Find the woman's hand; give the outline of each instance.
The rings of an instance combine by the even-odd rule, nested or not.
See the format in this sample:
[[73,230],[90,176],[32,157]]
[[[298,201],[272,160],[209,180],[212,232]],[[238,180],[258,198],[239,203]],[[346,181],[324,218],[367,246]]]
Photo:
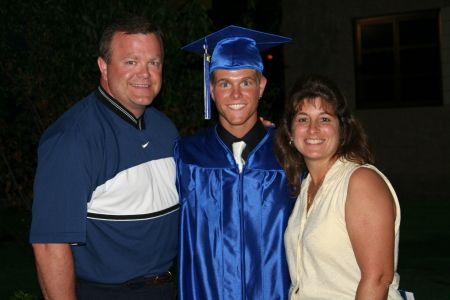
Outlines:
[[275,126],[275,124],[270,121],[266,120],[262,117],[260,117],[260,119],[264,126]]

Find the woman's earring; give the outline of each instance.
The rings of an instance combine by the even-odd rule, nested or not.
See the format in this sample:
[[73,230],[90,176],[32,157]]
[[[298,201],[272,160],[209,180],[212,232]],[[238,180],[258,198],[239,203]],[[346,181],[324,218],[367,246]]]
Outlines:
[[289,145],[292,146],[293,139],[291,138],[289,142]]

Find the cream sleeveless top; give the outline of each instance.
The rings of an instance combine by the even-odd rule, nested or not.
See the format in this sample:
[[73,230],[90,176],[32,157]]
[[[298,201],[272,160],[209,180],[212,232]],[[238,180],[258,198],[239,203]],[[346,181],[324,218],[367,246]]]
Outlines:
[[[356,261],[346,227],[345,218],[345,207],[348,185],[350,177],[357,168],[364,167],[374,170],[384,179],[390,189],[394,199],[397,213],[395,223],[395,259],[394,264],[395,270],[397,265],[400,218],[400,209],[397,197],[392,186],[386,177],[375,167],[371,165],[359,165],[339,158],[330,169],[326,175],[322,185],[318,191],[309,212],[306,214],[307,192],[311,179],[309,174],[302,184],[301,191],[289,220],[284,237],[287,257],[292,284],[289,293],[289,299],[305,299],[309,300],[316,299],[332,300],[341,299],[354,299],[361,276],[360,270]],[[403,299],[398,292],[399,276],[395,271],[394,279],[390,286],[388,299]]]

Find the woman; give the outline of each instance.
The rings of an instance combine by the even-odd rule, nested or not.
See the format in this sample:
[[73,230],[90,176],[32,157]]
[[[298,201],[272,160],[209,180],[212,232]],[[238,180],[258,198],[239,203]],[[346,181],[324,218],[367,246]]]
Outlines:
[[[293,194],[298,197],[285,234],[285,243],[292,284],[289,294],[290,299],[402,299],[398,291],[399,276],[396,272],[400,218],[400,210],[397,197],[391,185],[384,175],[372,165],[373,155],[366,136],[360,124],[350,112],[345,99],[336,85],[327,78],[317,75],[299,77],[289,92],[281,126],[278,130],[275,149],[277,158],[286,172]],[[300,185],[300,178],[303,174],[308,174]]]

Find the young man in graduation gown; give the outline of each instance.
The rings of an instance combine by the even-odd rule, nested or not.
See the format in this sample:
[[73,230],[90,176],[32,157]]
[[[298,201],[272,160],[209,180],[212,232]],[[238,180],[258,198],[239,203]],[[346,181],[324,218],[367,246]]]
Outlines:
[[234,26],[230,26],[189,45],[182,49],[203,53],[203,48],[213,49],[211,64],[205,63],[207,76],[209,72],[211,98],[215,101],[219,116],[219,122],[215,127],[207,129],[189,137],[178,140],[175,145],[175,157],[177,168],[177,185],[179,192],[181,211],[178,280],[179,299],[234,299],[287,299],[290,281],[285,255],[283,236],[294,201],[290,196],[285,175],[271,150],[275,131],[273,127],[265,127],[258,118],[257,107],[266,85],[266,78],[262,75],[263,63],[259,52],[276,45],[286,42],[290,39]]

